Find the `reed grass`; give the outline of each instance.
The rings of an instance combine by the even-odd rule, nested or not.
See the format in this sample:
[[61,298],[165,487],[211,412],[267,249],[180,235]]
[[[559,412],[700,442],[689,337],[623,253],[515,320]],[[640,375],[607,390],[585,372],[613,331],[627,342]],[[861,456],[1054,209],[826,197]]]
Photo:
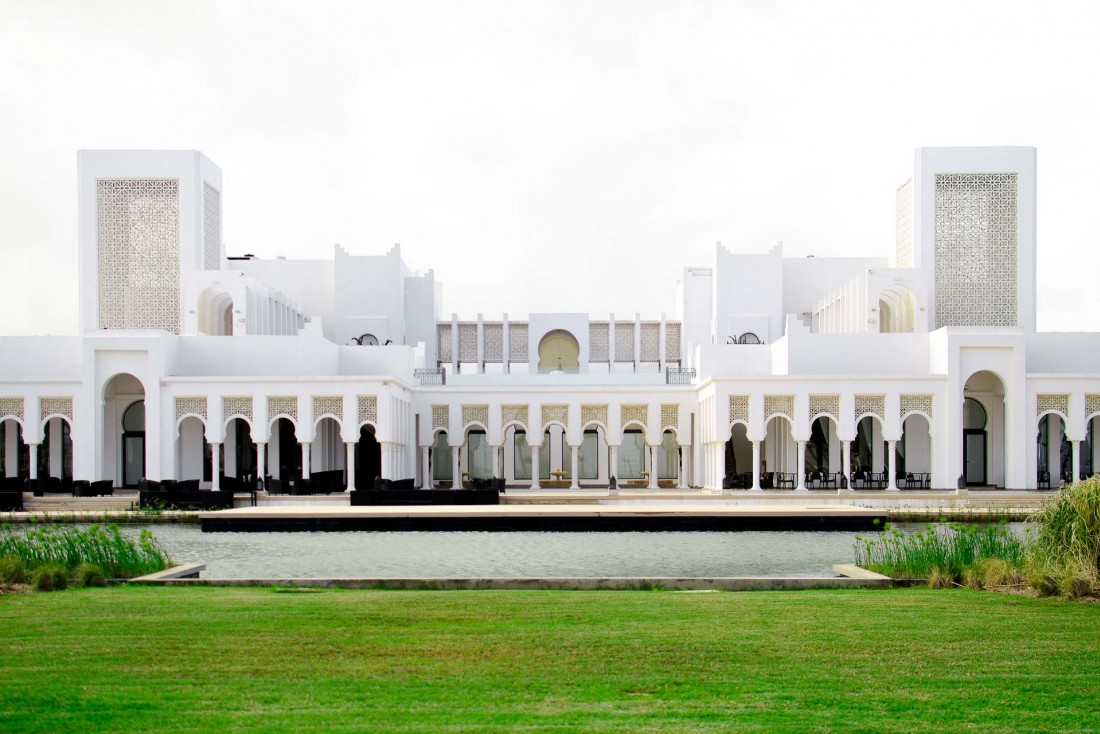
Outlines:
[[937,585],[948,585],[944,582],[961,583],[965,580],[971,586],[975,586],[981,578],[979,563],[986,559],[1003,559],[1015,566],[1022,563],[1027,554],[1027,543],[1013,534],[1004,523],[982,525],[953,523],[931,526],[924,531],[904,532],[889,527],[880,538],[858,538],[855,550],[856,562],[860,565],[880,573],[898,578],[936,579]]
[[[94,525],[87,527],[46,525],[18,531],[8,524],[0,528],[0,567],[9,583],[18,583],[17,578],[34,578],[38,570],[46,567],[62,569],[70,577],[85,578],[97,576],[112,578],[130,578],[162,570],[171,565],[171,559],[149,530],[143,529],[137,539],[126,536],[116,525]],[[98,570],[98,574],[90,572],[89,566]]]

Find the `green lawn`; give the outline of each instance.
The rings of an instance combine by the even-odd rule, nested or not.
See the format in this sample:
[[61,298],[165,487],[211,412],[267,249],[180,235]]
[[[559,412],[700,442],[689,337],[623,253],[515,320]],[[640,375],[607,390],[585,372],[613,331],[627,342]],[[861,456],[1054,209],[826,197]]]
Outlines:
[[984,592],[911,590],[744,593],[605,592],[373,592],[276,593],[268,589],[130,587],[0,596],[0,731],[224,731],[237,729],[359,731],[894,731],[1100,731],[1100,605],[1016,597]]

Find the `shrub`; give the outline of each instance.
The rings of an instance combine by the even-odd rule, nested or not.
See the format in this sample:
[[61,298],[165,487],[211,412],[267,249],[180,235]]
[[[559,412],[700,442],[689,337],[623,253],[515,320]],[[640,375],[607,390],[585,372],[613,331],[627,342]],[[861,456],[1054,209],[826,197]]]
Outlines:
[[938,568],[933,568],[928,575],[928,587],[934,589],[941,589],[950,588],[953,584],[953,578],[946,569]]
[[23,561],[16,557],[12,556],[0,557],[0,581],[7,584],[23,584],[29,581],[30,575]]
[[34,576],[34,585],[37,590],[42,591],[62,590],[68,587],[68,574],[66,570],[62,565],[55,563],[49,563],[41,565],[35,569]]
[[1012,533],[1004,523],[985,525],[964,525],[956,523],[948,525],[934,525],[923,531],[909,532],[887,529],[880,538],[857,538],[856,561],[860,565],[890,576],[908,578],[929,578],[934,570],[951,580],[961,580],[965,570],[985,558],[999,558],[1014,564],[1022,561],[1026,554],[1026,544]]
[[1005,559],[997,558],[983,558],[977,563],[977,568],[980,575],[981,583],[983,587],[1014,585],[1022,582],[1023,576],[1020,570],[1011,562]]
[[1094,476],[1060,490],[1034,517],[1036,536],[1029,560],[1028,584],[1042,595],[1061,594],[1069,598],[1077,598],[1088,594],[1100,587],[1100,488],[1100,476]]
[[106,580],[102,569],[97,565],[88,562],[84,562],[76,567],[74,576],[83,586],[90,587],[101,587],[106,585]]

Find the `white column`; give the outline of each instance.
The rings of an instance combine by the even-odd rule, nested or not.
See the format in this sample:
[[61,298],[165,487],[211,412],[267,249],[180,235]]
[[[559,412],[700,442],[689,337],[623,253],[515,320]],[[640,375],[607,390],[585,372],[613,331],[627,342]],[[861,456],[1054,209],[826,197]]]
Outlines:
[[460,457],[460,447],[451,447],[452,453],[452,488],[459,489],[463,487],[461,472]]
[[16,428],[17,424],[13,421],[8,421],[4,423],[4,464],[6,477],[13,478],[18,476],[18,441]]
[[579,465],[579,446],[570,446],[571,454],[571,489],[579,489],[579,479],[578,475]]
[[530,489],[539,489],[540,461],[540,453],[541,445],[530,445],[531,455],[531,471],[532,475]]
[[1080,471],[1080,441],[1076,440],[1070,440],[1072,460],[1071,462],[1072,472],[1070,484],[1079,481]]
[[649,446],[650,460],[650,466],[649,489],[658,489],[658,454],[657,456],[658,446]]
[[27,448],[29,460],[29,479],[37,479],[38,464],[37,459],[37,452],[38,444],[27,443]]
[[805,451],[806,441],[800,440],[796,442],[797,446],[796,465],[796,491],[808,491],[805,485]]
[[346,448],[346,467],[347,487],[345,491],[349,492],[354,491],[356,479],[355,454],[355,449],[358,442],[352,441],[345,442]]
[[683,446],[679,448],[678,485],[679,489],[688,489],[687,476],[687,460],[690,452],[688,446]]
[[421,447],[422,480],[421,489],[427,489],[431,488],[431,476],[430,453],[430,447]]
[[301,442],[302,458],[302,470],[301,472],[302,478],[309,478],[311,475],[311,444],[308,442]]
[[259,479],[261,488],[266,488],[264,481],[267,474],[266,465],[266,442],[256,442],[257,454],[257,465],[256,469],[257,473],[257,479]]
[[898,491],[896,484],[895,472],[894,470],[896,441],[892,440],[887,441],[887,454],[884,458],[884,469],[886,472],[887,484],[886,491]]
[[503,446],[492,446],[493,456],[493,471],[492,475],[494,479],[500,479],[503,475],[503,469],[502,465],[503,457]]
[[429,452],[428,471],[426,487],[430,489],[434,488],[434,476],[436,465],[438,459],[437,452],[434,447],[430,447]]
[[[851,477],[850,454],[851,442],[846,440],[841,442],[842,460],[842,479],[848,483],[848,491],[853,491],[851,484]],[[841,482],[838,482],[838,492],[845,491],[841,485]]]
[[762,491],[760,480],[761,441],[752,441],[752,482],[751,491]]
[[609,470],[608,474],[609,478],[614,476],[618,482],[617,473],[617,451],[618,447],[612,444],[609,448]]
[[218,442],[210,442],[211,450],[211,461],[212,465],[211,469],[212,483],[212,491],[220,491],[220,457],[222,444]]

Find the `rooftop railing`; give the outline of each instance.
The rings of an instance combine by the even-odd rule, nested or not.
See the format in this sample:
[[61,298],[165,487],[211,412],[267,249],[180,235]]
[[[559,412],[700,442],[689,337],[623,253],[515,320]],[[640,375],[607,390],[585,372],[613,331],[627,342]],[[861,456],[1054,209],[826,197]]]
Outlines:
[[414,370],[414,377],[419,381],[420,385],[445,385],[445,370],[441,368],[422,368]]
[[696,372],[695,368],[674,367],[666,367],[666,384],[673,385],[688,385],[692,384],[696,377]]

